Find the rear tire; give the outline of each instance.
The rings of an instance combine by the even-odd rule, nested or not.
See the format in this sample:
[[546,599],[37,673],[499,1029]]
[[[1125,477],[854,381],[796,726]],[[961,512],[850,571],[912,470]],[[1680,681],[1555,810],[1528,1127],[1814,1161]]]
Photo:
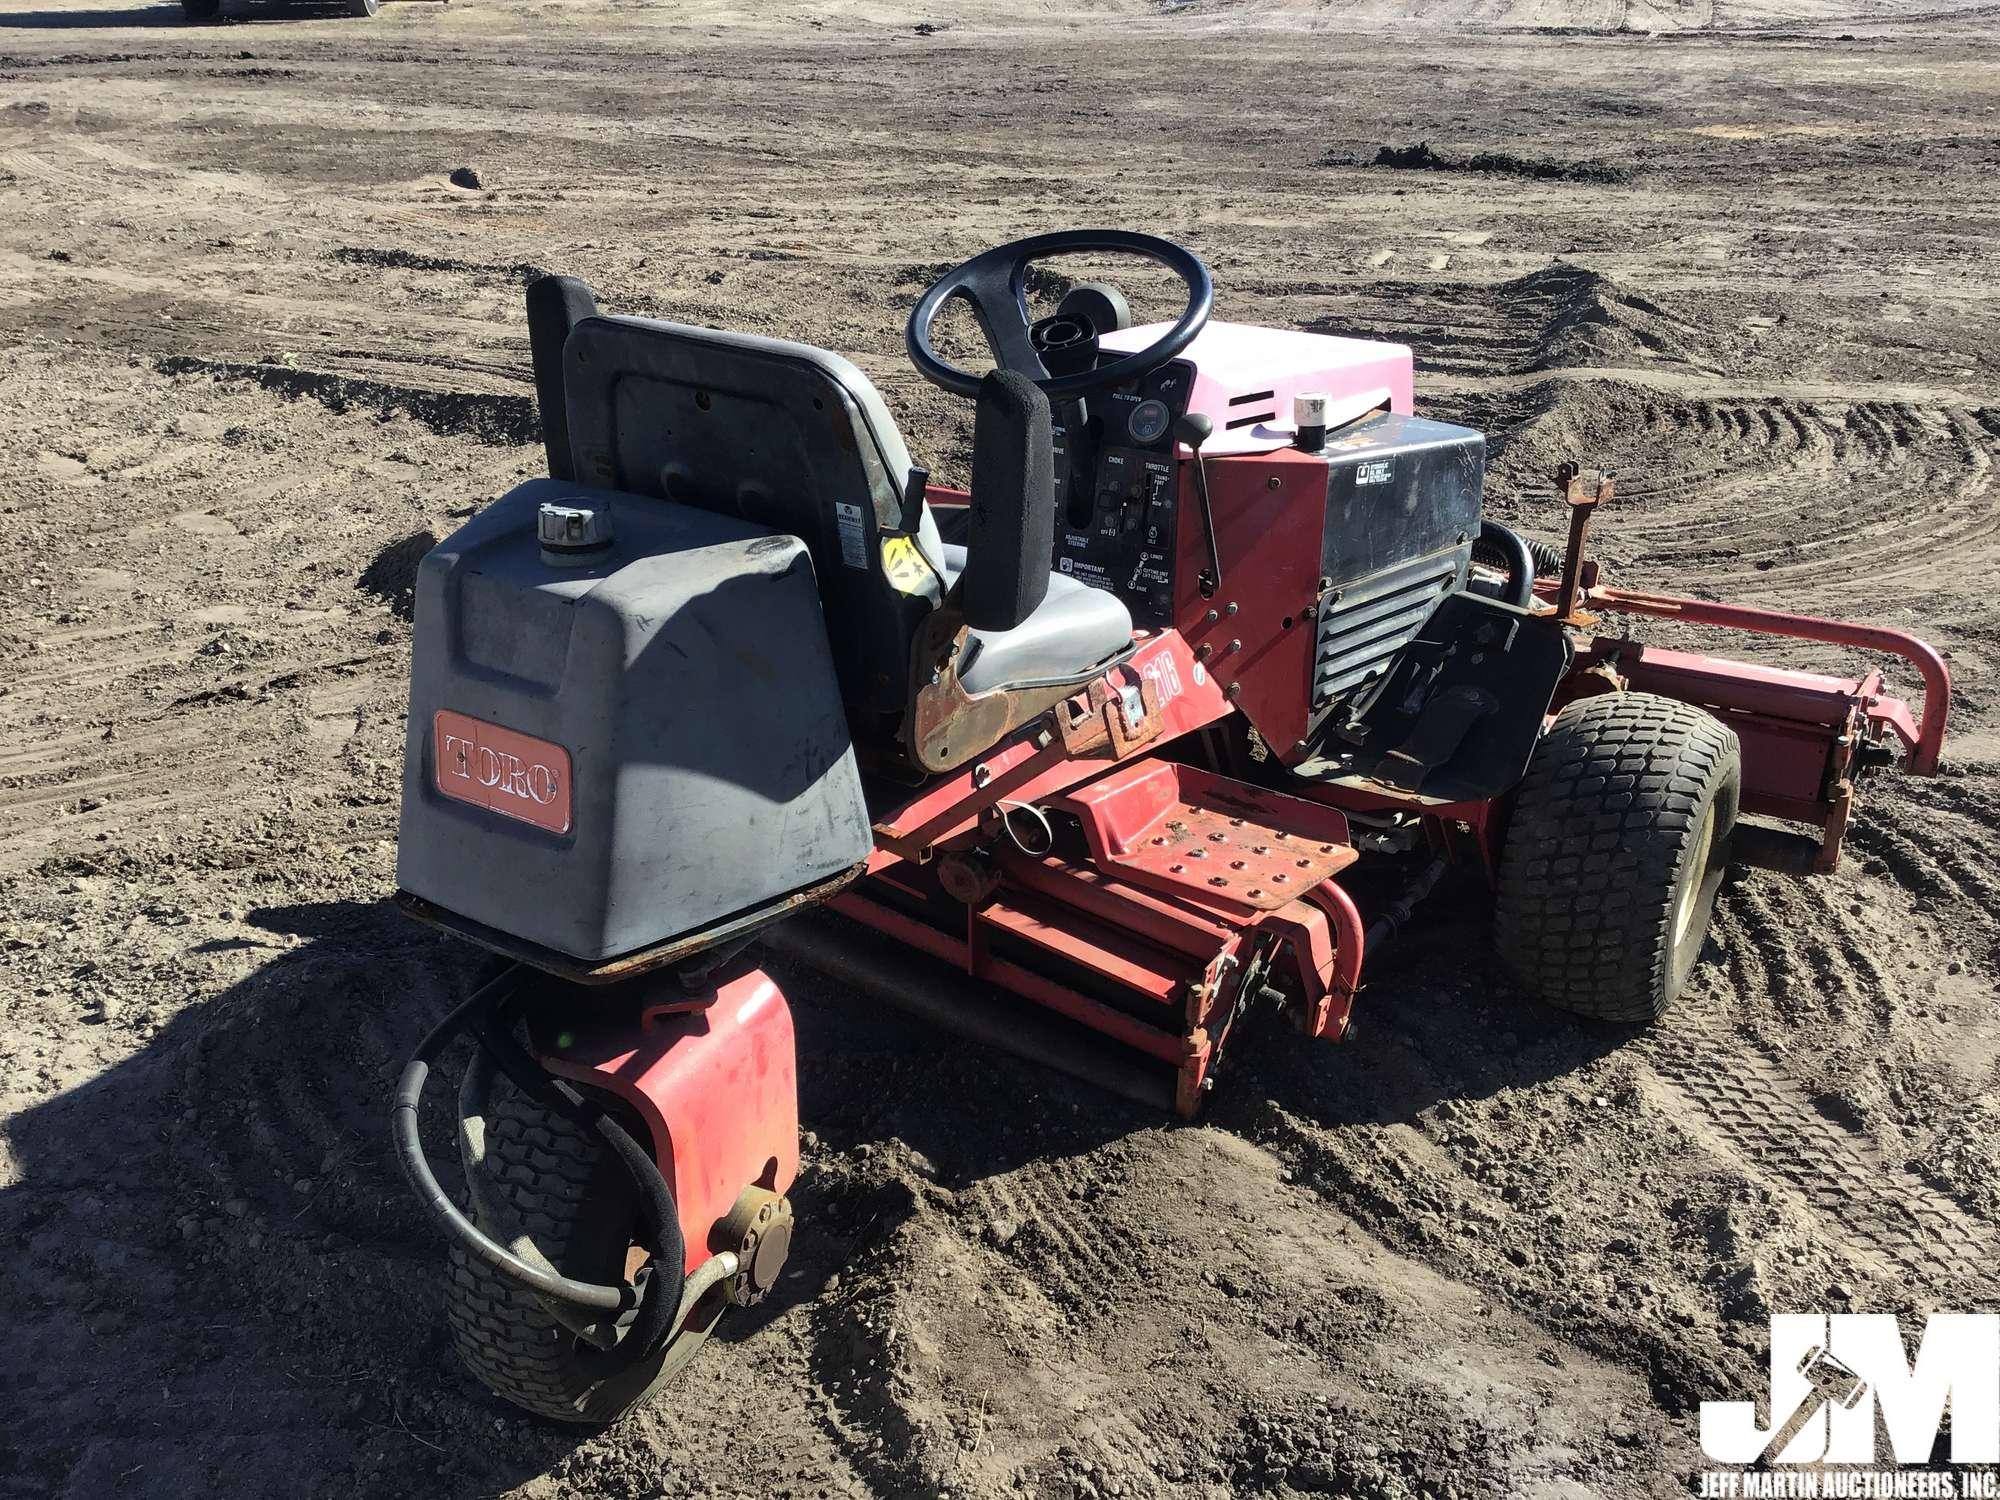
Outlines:
[[[595,1137],[502,1081],[495,1084],[481,1130],[469,1123],[462,1146],[473,1219],[483,1231],[531,1262],[548,1262],[570,1278],[612,1284],[624,1279],[638,1213],[631,1178]],[[531,1413],[564,1422],[605,1424],[641,1401],[673,1371],[663,1368],[664,1351],[607,1380],[587,1361],[585,1345],[540,1297],[453,1245],[450,1249],[445,1301],[447,1322],[460,1360],[492,1391]],[[655,1287],[651,1294],[677,1295],[681,1267],[675,1265],[672,1288]]]
[[379,10],[379,0],[347,0],[347,7],[349,15],[359,18],[368,18],[377,15]]
[[1685,703],[1648,694],[1618,693],[1584,698],[1565,707],[1538,744],[1518,791],[1498,870],[1494,937],[1503,962],[1529,991],[1549,1005],[1602,1021],[1632,1024],[1655,1021],[1678,996],[1701,950],[1728,855],[1740,799],[1740,751],[1735,733],[1712,716]]

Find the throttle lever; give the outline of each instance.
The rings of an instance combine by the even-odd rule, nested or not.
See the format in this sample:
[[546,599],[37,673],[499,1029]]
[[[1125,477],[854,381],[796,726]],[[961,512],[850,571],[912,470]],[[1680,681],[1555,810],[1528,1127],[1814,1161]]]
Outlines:
[[1174,437],[1192,451],[1196,491],[1203,522],[1209,562],[1198,576],[1198,586],[1203,597],[1212,597],[1220,587],[1222,572],[1215,524],[1205,468],[1199,449],[1213,434],[1213,421],[1204,414],[1188,413],[1177,419],[1174,428]]

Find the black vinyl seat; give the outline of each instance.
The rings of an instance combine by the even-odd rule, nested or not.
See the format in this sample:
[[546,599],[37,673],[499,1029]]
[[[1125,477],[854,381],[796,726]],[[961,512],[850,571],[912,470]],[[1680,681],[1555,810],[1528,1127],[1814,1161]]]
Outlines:
[[[584,316],[571,328],[562,352],[568,445],[576,479],[616,490],[667,498],[745,519],[802,538],[813,558],[844,701],[853,706],[893,714],[905,705],[913,635],[965,567],[965,547],[946,547],[920,490],[912,494],[912,464],[900,433],[872,382],[846,358],[805,344],[640,318]],[[1130,644],[1131,617],[1118,597],[1052,571],[1046,597],[1022,623],[1006,631],[975,631],[960,674],[968,693],[1083,679]]]

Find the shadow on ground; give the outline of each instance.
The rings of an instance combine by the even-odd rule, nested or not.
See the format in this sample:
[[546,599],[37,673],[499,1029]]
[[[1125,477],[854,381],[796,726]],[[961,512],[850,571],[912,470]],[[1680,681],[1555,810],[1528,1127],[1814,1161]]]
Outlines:
[[[13,1119],[6,1133],[19,1180],[0,1194],[0,1237],[17,1250],[19,1298],[0,1362],[14,1416],[0,1494],[492,1494],[550,1470],[586,1435],[519,1416],[475,1386],[451,1356],[438,1305],[441,1245],[407,1193],[389,1147],[386,1105],[402,1062],[432,1021],[469,988],[482,960],[380,904],[334,903],[253,910],[250,922],[288,947],[238,984],[184,1009],[130,1061]],[[786,1307],[819,1297],[826,1280],[911,1211],[908,1187],[855,1167],[887,1144],[924,1157],[938,1182],[958,1188],[1045,1157],[1072,1156],[1169,1121],[1031,1065],[958,1043],[799,971],[781,973],[797,1013],[809,1174],[795,1193],[802,1229],[792,1270],[777,1299],[726,1326],[722,1343],[752,1338]],[[1326,1127],[1400,1118],[1451,1092],[1481,1093],[1579,1066],[1612,1042],[1552,1017],[1517,1019],[1506,1047],[1467,1040],[1470,1018],[1417,973],[1405,993],[1392,966],[1368,995],[1358,1041],[1332,1048],[1267,1025],[1243,1039],[1250,1050],[1227,1071],[1212,1123],[1242,1129],[1271,1100]],[[426,1130],[434,1161],[452,1161],[447,1087],[433,1087]]]
[[103,30],[165,26],[202,28],[218,25],[278,22],[308,18],[347,17],[346,7],[334,0],[227,0],[220,17],[208,22],[190,22],[177,0],[173,3],[120,7],[91,10],[36,10],[0,12],[0,30]]

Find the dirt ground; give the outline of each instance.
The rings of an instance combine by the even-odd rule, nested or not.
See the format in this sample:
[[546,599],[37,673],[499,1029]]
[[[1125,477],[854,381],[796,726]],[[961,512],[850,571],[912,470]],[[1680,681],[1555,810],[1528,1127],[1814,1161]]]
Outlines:
[[[1297,0],[393,4],[373,23],[232,1],[226,25],[183,28],[177,6],[12,2],[0,17],[0,1236],[0,1495],[1636,1495],[1687,1493],[1699,1401],[1762,1393],[1766,1310],[1995,1311],[2000,1033],[2000,602],[1999,9],[1892,0]],[[796,972],[807,1158],[793,1268],[779,1297],[730,1325],[670,1396],[603,1434],[542,1426],[487,1397],[453,1363],[440,1319],[439,1249],[388,1152],[385,1102],[403,1054],[473,972],[472,956],[390,914],[412,566],[432,540],[539,464],[519,292],[532,266],[584,274],[609,307],[801,338],[849,353],[879,382],[922,463],[962,478],[970,410],[921,384],[900,356],[900,320],[931,270],[1017,234],[1100,222],[1187,241],[1215,268],[1223,317],[1404,339],[1418,350],[1420,408],[1491,432],[1495,512],[1552,536],[1543,475],[1562,456],[1619,469],[1599,549],[1620,580],[1916,626],[1948,650],[1959,684],[1946,775],[1872,784],[1842,873],[1805,884],[1752,873],[1726,890],[1706,959],[1676,1017],[1645,1036],[1604,1034],[1527,1005],[1492,968],[1481,893],[1448,888],[1413,942],[1375,966],[1352,1044],[1308,1047],[1276,1029],[1241,1044],[1204,1123],[1187,1128],[934,1034]],[[1821,650],[1749,644],[1759,659],[1833,666]]]

